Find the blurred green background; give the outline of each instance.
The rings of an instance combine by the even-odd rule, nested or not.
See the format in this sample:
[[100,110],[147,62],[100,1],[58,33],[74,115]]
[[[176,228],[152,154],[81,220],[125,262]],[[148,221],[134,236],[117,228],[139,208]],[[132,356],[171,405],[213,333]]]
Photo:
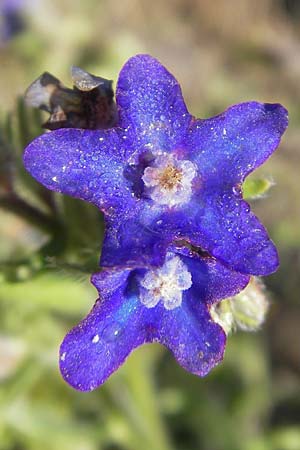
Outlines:
[[[300,2],[296,0],[125,0],[120,2],[95,0],[24,0],[19,33],[0,43],[1,72],[0,199],[1,214],[0,281],[0,450],[289,450],[300,449],[300,189],[299,179],[300,161]],[[149,53],[158,58],[180,81],[188,107],[195,116],[204,117],[220,112],[230,104],[251,100],[283,103],[290,111],[290,126],[279,151],[258,172],[276,182],[266,198],[253,202],[253,208],[267,227],[280,252],[281,266],[278,272],[265,280],[272,301],[268,319],[262,330],[256,334],[238,332],[229,338],[224,362],[205,379],[197,378],[180,368],[169,353],[157,345],[145,346],[131,355],[125,365],[99,390],[86,394],[74,391],[61,379],[57,365],[59,345],[65,333],[87,313],[96,297],[96,292],[89,284],[89,274],[97,262],[103,225],[101,217],[95,209],[78,201],[47,193],[24,173],[21,163],[22,149],[30,139],[41,133],[39,113],[25,109],[19,98],[31,82],[47,69],[66,84],[71,85],[69,69],[73,63],[97,75],[116,80],[119,70],[127,58],[139,52]],[[18,194],[7,201],[8,186],[12,181]],[[60,218],[51,222],[53,216]]]

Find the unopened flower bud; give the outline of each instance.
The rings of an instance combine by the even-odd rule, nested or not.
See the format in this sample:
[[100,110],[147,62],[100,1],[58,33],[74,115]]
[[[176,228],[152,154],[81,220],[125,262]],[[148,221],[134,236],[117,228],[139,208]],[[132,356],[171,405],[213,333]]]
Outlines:
[[217,304],[213,305],[210,312],[215,322],[219,323],[227,334],[237,329],[240,329],[246,331],[256,331],[264,322],[269,305],[269,303],[263,283],[256,277],[252,277],[251,281],[245,289],[234,297],[224,300]]

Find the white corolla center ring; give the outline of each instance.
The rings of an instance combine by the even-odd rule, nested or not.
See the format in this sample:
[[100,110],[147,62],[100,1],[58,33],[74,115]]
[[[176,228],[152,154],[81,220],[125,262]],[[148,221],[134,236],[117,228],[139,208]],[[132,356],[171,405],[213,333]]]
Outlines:
[[192,182],[197,173],[196,167],[190,160],[177,160],[172,154],[162,153],[157,156],[152,164],[145,169],[142,179],[146,187],[146,191],[152,199],[154,201],[159,204],[172,206],[184,204],[190,200],[192,193]]
[[174,256],[167,260],[162,267],[148,271],[140,283],[140,302],[149,308],[155,307],[161,300],[163,303],[165,308],[169,310],[173,309],[181,305],[182,299],[183,291],[188,290],[192,285],[192,277],[186,266],[178,256]]

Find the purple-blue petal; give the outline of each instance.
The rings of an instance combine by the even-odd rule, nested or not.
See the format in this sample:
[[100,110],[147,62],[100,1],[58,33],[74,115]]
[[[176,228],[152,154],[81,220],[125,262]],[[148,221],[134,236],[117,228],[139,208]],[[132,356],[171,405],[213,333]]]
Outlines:
[[[89,315],[78,325],[67,334],[60,348],[60,367],[63,377],[70,385],[79,390],[86,391],[92,390],[101,384],[121,365],[132,350],[146,341],[145,337],[143,308],[137,297],[124,295],[129,271],[123,271],[112,275],[112,279],[104,274],[101,282],[106,282],[108,286],[103,298],[98,300]],[[108,296],[107,290],[112,289]]]
[[187,140],[187,147],[190,158],[197,163],[201,181],[197,190],[197,196],[186,211],[187,220],[182,222],[182,233],[189,235],[191,242],[204,248],[221,261],[238,271],[255,275],[267,275],[275,271],[279,265],[277,252],[265,229],[250,209],[249,205],[242,200],[241,184],[246,176],[265,161],[279,145],[281,137],[288,124],[287,111],[279,104],[263,104],[255,102],[250,102],[233,106],[223,113],[211,119],[194,121]]
[[106,216],[106,227],[100,262],[101,266],[107,267],[122,266],[139,267],[158,266],[163,263],[166,253],[167,247],[172,241],[175,236],[171,226],[162,233],[155,229],[156,219],[160,216],[161,207],[157,207],[147,200],[140,200],[130,208],[122,215]]
[[172,235],[159,235],[146,226],[139,222],[138,218],[125,216],[117,218],[106,217],[106,228],[102,247],[102,251],[100,261],[100,265],[104,267],[128,267],[142,267],[157,266],[161,265],[165,257],[168,243],[172,241]]
[[173,246],[173,252],[179,255],[181,259],[192,275],[192,287],[183,294],[189,298],[193,297],[196,303],[202,302],[207,305],[211,305],[225,298],[231,297],[237,294],[246,287],[250,280],[250,276],[237,272],[233,271],[225,266],[218,260],[209,256],[198,256],[195,252],[187,250],[186,248],[177,249]]
[[144,148],[153,151],[171,151],[181,146],[191,119],[183,99],[180,86],[175,78],[154,58],[148,55],[138,55],[129,59],[121,70],[117,84],[116,97],[119,113],[119,125],[125,129],[131,130],[135,137],[136,149],[140,150]]
[[33,141],[26,149],[24,155],[24,163],[26,168],[34,178],[50,190],[59,192],[91,202],[103,210],[113,211],[116,207],[120,211],[131,207],[134,202],[129,182],[123,176],[126,154],[126,149],[122,140],[122,136],[114,129],[100,131],[72,129],[60,129],[42,135]]
[[186,212],[188,219],[182,223],[182,232],[184,235],[184,226],[186,232],[189,236],[192,244],[199,246],[216,258],[232,269],[243,273],[255,275],[267,275],[273,273],[278,267],[279,262],[276,248],[270,239],[265,229],[258,219],[251,211],[248,203],[241,199],[240,195],[235,195],[232,191],[221,194],[211,192],[209,194],[203,195],[199,206],[198,202],[194,201]]
[[159,324],[156,337],[159,342],[171,350],[179,364],[188,371],[200,376],[204,376],[223,359],[226,341],[225,333],[217,324],[213,322],[208,311],[208,306],[213,304],[222,299],[233,296],[242,290],[249,283],[249,277],[228,269],[219,262],[209,257],[199,257],[191,254],[187,256],[181,255],[182,260],[192,275],[192,287],[184,292],[182,306],[168,312],[160,303],[155,309],[159,314]]
[[193,286],[184,293],[182,305],[172,310],[166,310],[161,302],[155,308],[147,308],[139,301],[139,281],[146,269],[128,270],[106,270],[94,275],[92,281],[99,292],[101,299],[97,301],[92,311],[83,321],[67,334],[60,348],[60,366],[62,374],[66,381],[77,389],[85,391],[92,390],[101,384],[119,367],[134,348],[146,342],[160,342],[172,351],[179,364],[187,370],[200,376],[204,376],[222,360],[226,339],[224,331],[213,322],[209,314],[209,306],[225,296],[231,296],[238,292],[247,284],[249,277],[232,272],[211,258],[203,258],[177,250],[192,275]]
[[[156,316],[159,326],[154,334],[156,337],[155,339],[171,351],[179,364],[186,370],[196,375],[201,376],[207,375],[212,368],[222,361],[226,342],[226,337],[224,332],[221,327],[212,321],[206,305],[199,300],[201,299],[190,296],[184,300],[181,306],[168,312],[160,303],[155,309]],[[155,328],[155,321],[152,327]]]
[[279,263],[277,250],[262,224],[250,209],[249,205],[242,199],[240,193],[235,193],[231,190],[220,193],[211,191],[199,191],[199,198],[194,197],[190,204],[178,211],[166,212],[160,215],[152,225],[153,232],[165,237],[171,235],[171,229],[176,239],[183,239],[206,251],[231,269],[245,274],[260,275],[269,275],[277,269]]
[[197,163],[200,175],[204,184],[212,186],[234,186],[244,180],[247,175],[262,164],[275,150],[279,145],[281,137],[288,125],[288,114],[286,109],[279,104],[267,104],[255,102],[248,102],[232,106],[218,116],[204,120],[197,120],[192,124],[186,140],[187,151],[191,159]]
[[212,196],[206,198],[206,205],[203,216],[199,217],[203,234],[200,238],[201,241],[200,245],[205,244],[208,251],[225,264],[238,271],[254,275],[268,275],[277,270],[279,263],[278,254],[275,246],[269,237],[264,227],[250,209],[249,204],[229,192],[226,196],[225,192],[222,196]]

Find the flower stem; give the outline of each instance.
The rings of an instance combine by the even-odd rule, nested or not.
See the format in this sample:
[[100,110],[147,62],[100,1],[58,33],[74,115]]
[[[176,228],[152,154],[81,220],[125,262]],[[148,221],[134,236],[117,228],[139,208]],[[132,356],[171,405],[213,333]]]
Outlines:
[[172,450],[165,426],[159,408],[158,401],[159,395],[156,389],[151,368],[155,363],[153,356],[153,352],[158,348],[147,348],[143,348],[143,352],[136,351],[131,355],[124,368],[125,377],[123,385],[118,378],[118,386],[114,384],[114,388],[120,389],[120,392],[114,392],[114,395],[117,399],[119,406],[123,407],[133,429],[133,440],[132,445],[138,450],[142,448],[145,450]]
[[46,232],[51,234],[60,227],[59,222],[51,218],[51,217],[28,203],[23,199],[13,193],[0,198],[0,208],[12,213],[24,219],[29,223]]

